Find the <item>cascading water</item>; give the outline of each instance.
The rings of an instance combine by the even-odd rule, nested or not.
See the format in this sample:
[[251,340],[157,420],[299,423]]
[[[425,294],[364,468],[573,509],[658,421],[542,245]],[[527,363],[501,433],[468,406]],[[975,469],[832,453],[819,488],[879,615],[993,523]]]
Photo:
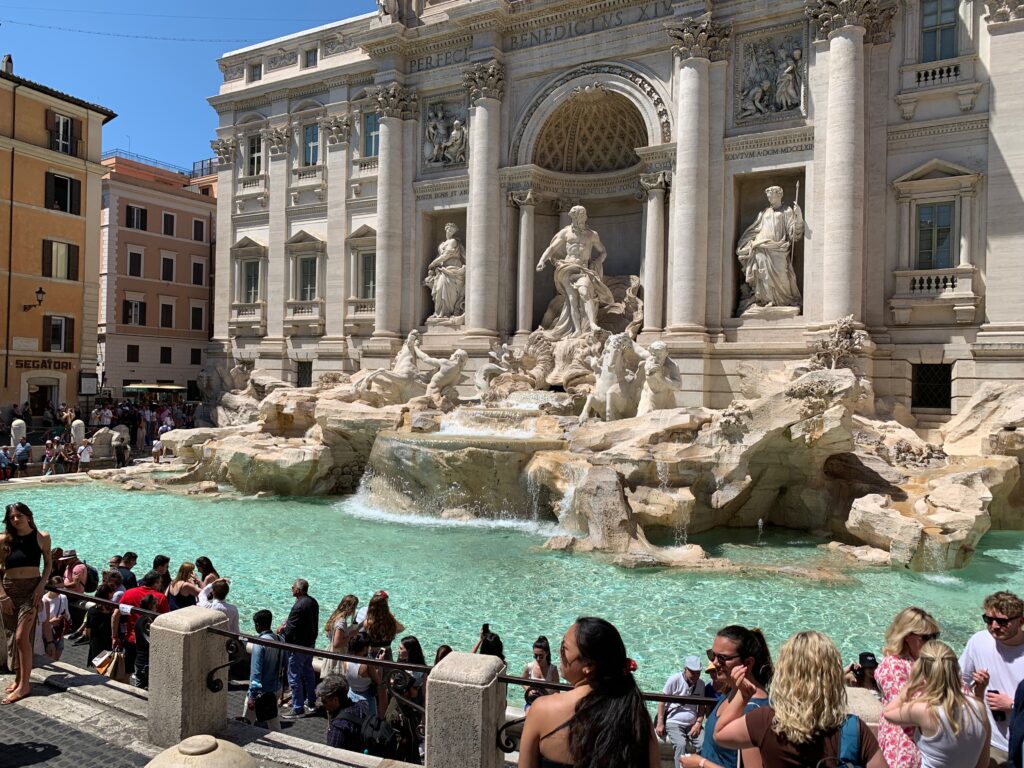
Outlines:
[[764,546],[763,540],[764,526],[764,522],[762,518],[759,518],[757,522],[758,532],[757,540],[756,545],[759,547]]
[[[673,533],[673,546],[678,547],[686,547],[688,544],[688,521],[682,519],[674,526]],[[659,490],[663,493],[668,493],[669,475],[669,468],[667,462],[659,460],[655,462],[657,476],[659,481]]]

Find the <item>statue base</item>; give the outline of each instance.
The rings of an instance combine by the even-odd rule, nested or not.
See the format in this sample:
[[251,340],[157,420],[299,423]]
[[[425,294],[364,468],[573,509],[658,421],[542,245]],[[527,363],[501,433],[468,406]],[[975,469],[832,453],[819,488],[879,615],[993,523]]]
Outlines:
[[465,318],[464,314],[456,316],[451,316],[447,317],[435,316],[428,317],[425,322],[425,326],[428,332],[432,329],[438,328],[449,329],[462,329]]
[[753,305],[738,314],[738,317],[755,319],[772,320],[792,318],[800,315],[801,311],[801,307],[764,306]]

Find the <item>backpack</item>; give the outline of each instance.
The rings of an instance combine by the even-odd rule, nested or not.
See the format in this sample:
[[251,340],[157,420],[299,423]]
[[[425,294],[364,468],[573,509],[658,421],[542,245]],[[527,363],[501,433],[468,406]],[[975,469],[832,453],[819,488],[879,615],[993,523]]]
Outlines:
[[93,566],[83,562],[86,569],[86,578],[84,586],[85,592],[92,593],[96,590],[99,584],[99,574],[96,568]]
[[860,760],[860,719],[855,715],[848,715],[840,729],[839,738],[839,758],[823,758],[818,764],[819,768],[864,768]]
[[371,713],[363,722],[361,729],[361,735],[367,753],[373,756],[390,759],[398,759],[400,755],[401,744],[399,735],[387,721]]

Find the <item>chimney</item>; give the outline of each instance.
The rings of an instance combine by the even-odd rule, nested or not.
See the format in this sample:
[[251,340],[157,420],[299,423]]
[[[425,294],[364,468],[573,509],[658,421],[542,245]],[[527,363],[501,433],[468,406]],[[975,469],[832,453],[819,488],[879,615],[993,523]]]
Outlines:
[[2,59],[2,62],[0,62],[0,67],[5,74],[13,74],[13,57],[9,54],[5,54]]

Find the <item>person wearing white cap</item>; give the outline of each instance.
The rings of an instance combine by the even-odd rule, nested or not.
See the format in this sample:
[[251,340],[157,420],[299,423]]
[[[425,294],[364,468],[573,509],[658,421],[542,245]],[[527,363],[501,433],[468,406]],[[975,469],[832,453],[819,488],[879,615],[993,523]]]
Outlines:
[[[655,726],[658,737],[663,739],[667,737],[674,746],[674,755],[673,764],[679,766],[681,757],[686,753],[699,751],[703,737],[703,725],[707,712],[705,706],[697,704],[665,703],[659,703]],[[696,655],[686,656],[683,671],[672,674],[664,685],[663,693],[667,695],[705,697],[705,683],[701,678],[702,664]]]

